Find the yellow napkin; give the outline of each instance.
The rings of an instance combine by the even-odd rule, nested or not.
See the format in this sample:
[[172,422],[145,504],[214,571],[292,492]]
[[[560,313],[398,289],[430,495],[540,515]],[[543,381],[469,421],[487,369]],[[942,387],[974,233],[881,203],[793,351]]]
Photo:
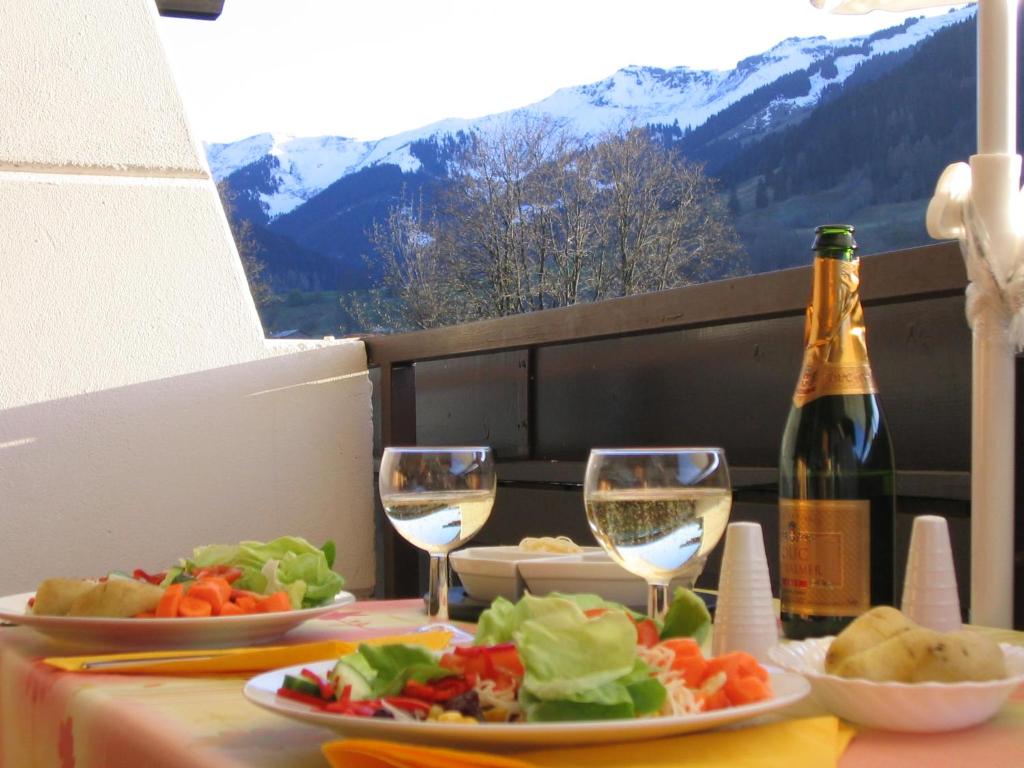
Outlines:
[[323,753],[333,768],[529,768],[579,766],[590,768],[747,768],[820,768],[835,766],[855,732],[831,716],[785,721],[743,729],[715,731],[639,742],[524,752],[512,756],[406,745],[374,740],[354,739],[334,741],[322,745]]
[[[323,641],[292,645],[203,650],[169,650],[149,652],[67,657],[43,658],[44,663],[68,671],[158,675],[233,674],[245,674],[339,657],[355,651],[360,643],[376,645],[395,643],[417,644],[435,650],[442,650],[451,640],[451,632],[442,630],[378,637],[357,642],[339,641]],[[109,665],[103,662],[118,662]]]

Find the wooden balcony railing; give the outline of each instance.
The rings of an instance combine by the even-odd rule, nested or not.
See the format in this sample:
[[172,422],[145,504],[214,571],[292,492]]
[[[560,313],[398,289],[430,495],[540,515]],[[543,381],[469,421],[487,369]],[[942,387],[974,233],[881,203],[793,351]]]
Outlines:
[[[733,518],[760,521],[770,543],[777,534],[775,487],[778,444],[802,354],[803,318],[812,280],[809,267],[439,329],[364,338],[375,383],[375,445],[482,443],[492,445],[498,459],[499,493],[491,519],[475,540],[480,544],[513,543],[525,535],[565,534],[589,541],[579,488],[588,448],[597,445],[719,444],[727,449],[736,490]],[[950,521],[964,606],[968,592],[971,342],[962,307],[966,278],[958,245],[946,243],[862,258],[861,275],[870,353],[895,445],[897,468],[896,574],[901,577],[912,516],[925,513],[942,514]],[[422,564],[414,551],[394,535],[378,509],[378,591],[386,595],[411,595],[420,592]],[[1021,557],[1017,555],[1017,624],[1022,621]],[[717,560],[712,556],[701,583],[716,584]],[[1019,523],[1017,552],[1024,550]]]

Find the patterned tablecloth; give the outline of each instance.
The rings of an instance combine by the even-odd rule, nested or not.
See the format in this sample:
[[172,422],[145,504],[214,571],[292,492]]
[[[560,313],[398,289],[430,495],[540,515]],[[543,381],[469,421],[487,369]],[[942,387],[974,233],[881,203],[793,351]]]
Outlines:
[[[300,724],[253,706],[242,697],[243,677],[160,677],[61,672],[38,661],[43,657],[73,653],[25,628],[0,628],[0,768],[58,767],[63,768],[151,768],[191,766],[198,768],[270,767],[281,768],[325,768],[319,745],[338,736],[332,730]],[[891,766],[984,766],[988,768],[1024,766],[1024,691],[1022,687],[994,719],[979,727],[953,733],[922,736],[860,731],[840,761],[843,768],[887,768]],[[418,600],[360,602],[309,622],[287,635],[287,642],[333,639],[356,640],[406,631],[422,623],[423,613]],[[997,639],[1024,644],[1024,633],[1006,633]],[[821,714],[807,702],[792,714]]]

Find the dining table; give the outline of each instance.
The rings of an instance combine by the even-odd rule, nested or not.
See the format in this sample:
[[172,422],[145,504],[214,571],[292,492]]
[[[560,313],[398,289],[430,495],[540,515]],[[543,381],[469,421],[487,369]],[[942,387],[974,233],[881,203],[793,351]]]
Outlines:
[[[252,704],[241,692],[249,675],[218,673],[175,675],[121,674],[99,671],[63,671],[42,660],[83,652],[62,641],[52,640],[28,627],[7,625],[0,627],[0,768],[154,768],[188,766],[206,768],[326,768],[322,745],[341,738],[335,730],[287,718]],[[948,733],[911,734],[856,727],[855,734],[837,761],[841,768],[980,766],[991,768],[1024,766],[1024,686],[1018,688],[995,716],[981,725]],[[278,644],[299,644],[327,640],[361,641],[412,632],[423,626],[425,618],[422,600],[360,600],[317,617],[290,631]],[[826,714],[809,698],[765,717],[770,719],[803,718]],[[1024,646],[1024,632],[988,630],[997,640]],[[746,729],[758,723],[756,719],[736,727]]]

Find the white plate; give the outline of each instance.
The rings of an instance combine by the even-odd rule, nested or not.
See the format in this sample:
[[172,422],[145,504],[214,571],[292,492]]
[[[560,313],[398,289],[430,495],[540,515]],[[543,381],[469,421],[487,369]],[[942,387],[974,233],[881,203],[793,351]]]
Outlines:
[[183,648],[215,648],[265,643],[276,639],[306,621],[355,601],[355,596],[347,592],[339,592],[332,603],[314,608],[262,614],[199,618],[152,619],[38,616],[25,613],[28,601],[35,593],[29,593],[0,597],[0,619],[25,626],[59,641],[88,649],[133,650]]
[[782,667],[804,675],[810,682],[815,700],[831,712],[855,723],[891,731],[927,733],[953,730],[978,724],[993,716],[1016,688],[1024,683],[1024,648],[1004,643],[1000,646],[1003,651],[1009,677],[1001,680],[981,682],[946,683],[928,682],[922,683],[874,682],[867,680],[845,678],[824,673],[824,659],[833,636],[780,644],[768,652],[771,660]]
[[430,722],[402,722],[386,719],[353,717],[331,713],[276,695],[286,674],[299,675],[302,668],[307,667],[323,676],[329,674],[336,662],[326,661],[267,672],[251,679],[244,687],[244,695],[257,705],[290,718],[335,729],[347,737],[371,738],[455,747],[467,747],[497,751],[508,751],[532,748],[624,742],[685,734],[743,721],[780,709],[805,697],[810,689],[806,680],[799,675],[769,668],[774,697],[766,701],[699,714],[629,720],[514,724],[454,724]]

